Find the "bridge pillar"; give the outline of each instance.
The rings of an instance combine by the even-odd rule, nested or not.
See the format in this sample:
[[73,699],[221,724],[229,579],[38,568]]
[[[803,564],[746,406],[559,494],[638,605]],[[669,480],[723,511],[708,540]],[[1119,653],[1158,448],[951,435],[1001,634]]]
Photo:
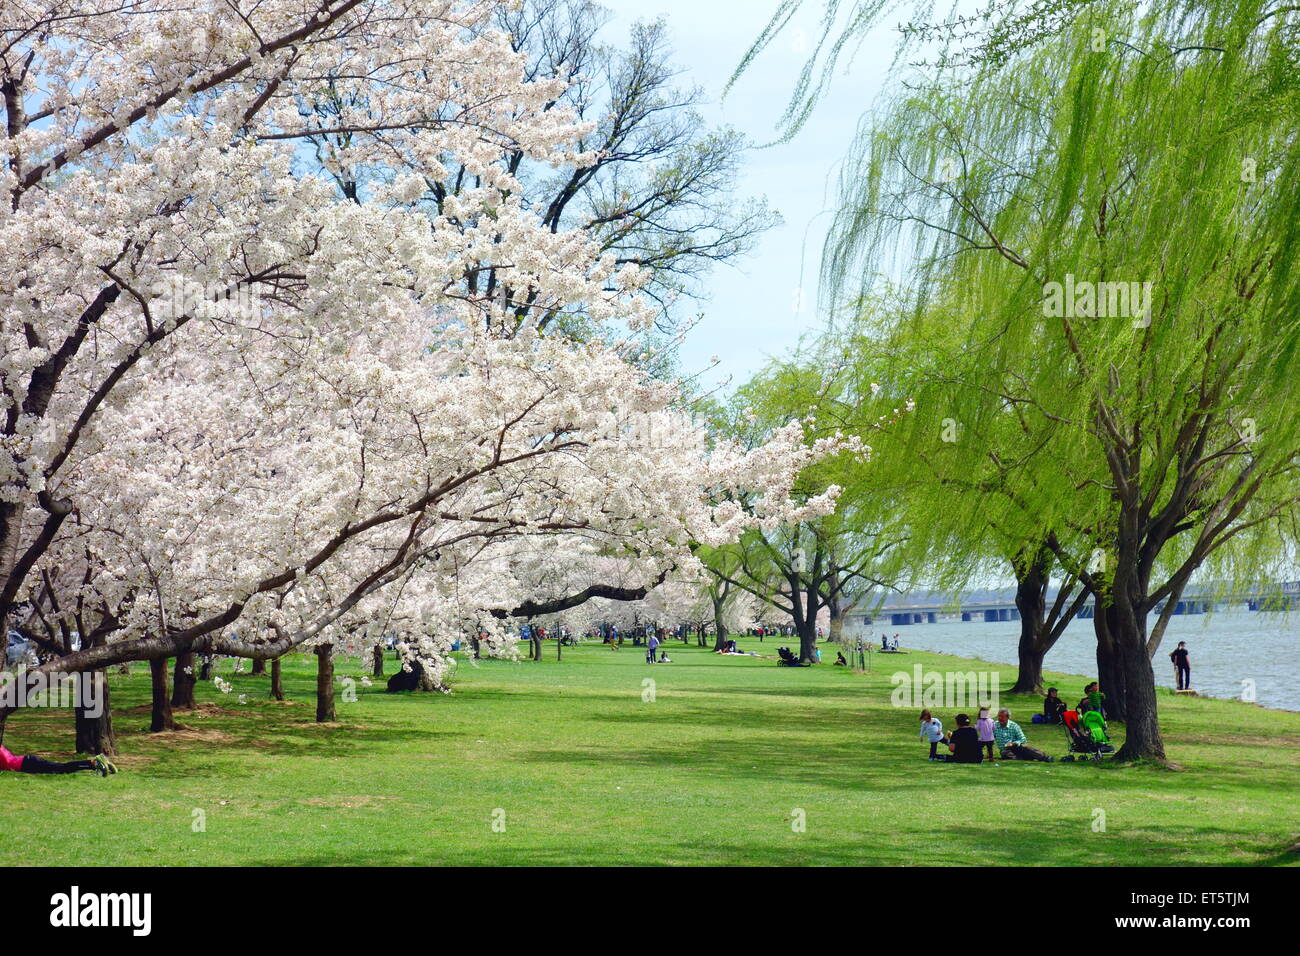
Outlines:
[[937,623],[937,612],[927,612],[926,617],[926,623],[931,623],[929,624]]
[[972,618],[971,612],[963,611],[961,614],[961,620],[964,622],[971,622]]
[[987,623],[999,621],[998,612],[996,609],[984,610],[984,621]]
[[897,613],[895,614],[891,614],[891,624],[894,626],[908,625],[912,623],[911,618],[911,614],[905,613]]

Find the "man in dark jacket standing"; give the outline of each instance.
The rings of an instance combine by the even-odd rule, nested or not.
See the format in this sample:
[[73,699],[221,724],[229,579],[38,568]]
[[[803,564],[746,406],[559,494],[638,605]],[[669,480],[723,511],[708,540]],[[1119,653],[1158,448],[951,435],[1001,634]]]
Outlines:
[[1177,648],[1170,654],[1170,658],[1175,667],[1177,687],[1178,690],[1190,690],[1190,672],[1189,653],[1186,648],[1186,642],[1179,642]]

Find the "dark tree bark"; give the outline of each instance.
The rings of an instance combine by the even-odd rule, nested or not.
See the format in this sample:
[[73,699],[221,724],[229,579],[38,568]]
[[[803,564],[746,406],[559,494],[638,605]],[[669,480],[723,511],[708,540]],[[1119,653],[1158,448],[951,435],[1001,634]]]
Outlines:
[[1163,761],[1165,754],[1158,722],[1155,680],[1147,645],[1145,613],[1138,613],[1132,602],[1122,597],[1107,608],[1098,632],[1098,668],[1102,691],[1106,694],[1105,707],[1109,718],[1125,722],[1125,742],[1116,755],[1116,759],[1133,760],[1146,758]]
[[174,670],[173,687],[171,699],[171,704],[174,709],[191,710],[195,708],[195,689],[196,680],[194,672],[195,658],[194,654],[186,652],[177,655]]
[[1048,604],[1048,592],[1054,567],[1066,567],[1066,563],[1057,564],[1058,552],[1062,550],[1055,536],[1050,534],[1033,547],[1026,547],[1010,560],[1017,583],[1015,603],[1020,615],[1020,635],[1018,647],[1018,677],[1010,692],[1044,694],[1043,663],[1045,655],[1057,642],[1067,626],[1080,612],[1089,594],[1077,572],[1067,574],[1052,603]]
[[1121,659],[1119,665],[1124,683],[1125,731],[1125,742],[1115,755],[1117,760],[1152,759],[1165,761],[1163,740],[1158,721],[1155,681],[1150,659],[1145,652],[1145,640],[1136,654],[1134,649],[1121,644]]
[[253,661],[250,676],[258,676],[265,675],[266,671],[266,661],[262,658],[254,658]]
[[800,623],[797,629],[800,641],[800,661],[806,663],[816,663],[816,629],[815,618],[805,618]]
[[1099,599],[1095,605],[1094,630],[1097,641],[1096,652],[1098,681],[1101,689],[1106,695],[1105,708],[1108,718],[1123,722],[1127,719],[1127,696],[1126,691],[1127,673],[1122,663],[1121,649],[1116,641],[1117,615],[1114,606]]
[[725,609],[727,595],[725,591],[720,595],[714,595],[712,599],[714,618],[715,636],[714,651],[719,651],[724,647],[729,638],[729,633],[724,621]]
[[372,660],[373,664],[372,671],[372,676],[380,677],[384,675],[384,646],[381,644],[375,646],[372,653]]
[[1044,656],[1050,646],[1045,639],[1044,630],[1046,611],[1047,568],[1045,559],[1041,558],[1019,568],[1015,603],[1020,615],[1020,636],[1018,646],[1018,678],[1009,692],[1043,694],[1042,670]]
[[282,681],[281,660],[280,656],[272,659],[271,664],[271,698],[282,702],[285,698]]
[[336,718],[334,691],[334,667],[332,655],[332,645],[322,644],[314,648],[318,663],[317,676],[317,691],[316,722],[333,722]]
[[[1151,656],[1163,631],[1164,617],[1158,624],[1155,641],[1148,642],[1147,618],[1152,602],[1149,595],[1149,579],[1151,568],[1163,542],[1154,535],[1143,536],[1139,532],[1141,517],[1134,509],[1122,508],[1114,580],[1103,618],[1105,634],[1099,631],[1098,656],[1099,671],[1106,670],[1112,686],[1101,683],[1101,690],[1107,695],[1105,706],[1109,714],[1125,723],[1125,742],[1115,755],[1118,760],[1150,759],[1162,762],[1166,759],[1159,724],[1154,672],[1151,665]],[[1181,595],[1185,579],[1172,580],[1167,599],[1175,603]]]
[[819,550],[814,557],[814,570],[809,580],[806,592],[803,588],[802,569],[794,568],[786,574],[791,590],[791,608],[795,629],[800,641],[799,659],[801,663],[816,663],[816,620],[820,605],[820,594],[816,584],[819,576],[822,555]]
[[169,692],[167,673],[168,667],[168,660],[164,658],[154,658],[149,661],[151,677],[152,695],[152,709],[150,731],[156,733],[176,729]]
[[665,580],[672,569],[668,568],[662,571],[652,583],[643,587],[629,588],[599,584],[591,585],[581,591],[553,600],[541,602],[528,600],[512,609],[497,608],[490,611],[493,617],[503,620],[509,617],[530,619],[534,617],[558,614],[598,597],[618,601],[637,601],[642,599],[652,590]]
[[92,716],[79,704],[75,709],[75,719],[76,750],[80,753],[114,755],[118,753],[115,736],[112,724],[108,682],[104,671],[82,672],[78,680],[93,682],[95,689],[95,700],[99,710],[98,716]]

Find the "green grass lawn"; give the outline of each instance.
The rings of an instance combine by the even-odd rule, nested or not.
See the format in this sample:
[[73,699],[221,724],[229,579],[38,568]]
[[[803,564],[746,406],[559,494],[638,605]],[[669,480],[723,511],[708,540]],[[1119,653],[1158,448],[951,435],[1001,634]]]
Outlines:
[[[560,664],[548,642],[545,662],[461,662],[454,695],[384,694],[382,679],[339,706],[338,724],[313,723],[314,660],[299,657],[285,666],[287,703],[267,700],[269,677],[232,676],[229,660],[218,671],[235,685],[229,696],[200,682],[198,713],[177,713],[187,731],[148,734],[148,666],[112,678],[114,717],[122,753],[116,777],[0,774],[3,865],[687,864],[1017,864],[1114,865],[1295,864],[1300,825],[1296,795],[1300,715],[1233,702],[1161,696],[1166,751],[1182,770],[1087,764],[946,765],[927,761],[915,709],[892,707],[890,672],[914,667],[1000,670],[1008,687],[1015,669],[919,652],[875,659],[869,675],[832,667],[781,669],[771,660],[724,658],[693,647],[672,646],[673,664],[646,666],[642,648],[568,647]],[[15,751],[64,756],[73,743],[70,712],[31,710],[9,719],[4,744]],[[1062,730],[1029,724],[1039,700],[1002,696],[1034,744],[1059,757],[1065,751]],[[1070,700],[1076,699],[1084,679],[1052,674]],[[741,646],[772,654],[776,645],[746,638]],[[654,702],[643,701],[645,677],[656,681]],[[360,675],[359,665],[343,662],[337,676]],[[951,729],[952,709],[939,710]]]

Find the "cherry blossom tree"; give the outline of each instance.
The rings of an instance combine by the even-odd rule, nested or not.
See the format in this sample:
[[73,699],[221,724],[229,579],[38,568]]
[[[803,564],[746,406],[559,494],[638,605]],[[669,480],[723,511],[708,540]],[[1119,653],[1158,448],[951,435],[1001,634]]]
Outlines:
[[[647,273],[608,254],[586,231],[549,226],[522,202],[507,156],[563,167],[596,162],[577,145],[592,127],[555,102],[567,80],[526,74],[526,60],[491,23],[499,4],[276,0],[213,4],[99,3],[6,6],[0,26],[7,146],[0,228],[8,255],[0,265],[0,614],[39,638],[49,669],[95,672],[119,662],[205,653],[272,659],[298,647],[334,648],[390,628],[437,672],[450,639],[470,622],[558,612],[595,597],[638,598],[702,544],[723,544],[747,529],[831,509],[835,491],[795,504],[789,496],[796,472],[835,443],[808,443],[794,424],[761,447],[708,446],[676,409],[677,391],[628,363],[628,342],[571,339],[519,318],[512,297],[525,296],[536,316],[579,315],[593,327],[645,328],[658,312],[639,292]],[[633,564],[639,578],[627,591],[599,584],[538,599],[532,574],[484,574],[509,541],[579,533]],[[347,136],[322,166],[378,171],[350,195],[305,159],[306,143],[327,133]],[[428,213],[419,200],[449,175],[448,156],[475,178]],[[501,277],[494,290],[465,281],[487,260]],[[327,131],[315,106],[326,90],[334,107]],[[651,440],[642,422],[674,423]],[[488,627],[506,648],[506,626]]]

